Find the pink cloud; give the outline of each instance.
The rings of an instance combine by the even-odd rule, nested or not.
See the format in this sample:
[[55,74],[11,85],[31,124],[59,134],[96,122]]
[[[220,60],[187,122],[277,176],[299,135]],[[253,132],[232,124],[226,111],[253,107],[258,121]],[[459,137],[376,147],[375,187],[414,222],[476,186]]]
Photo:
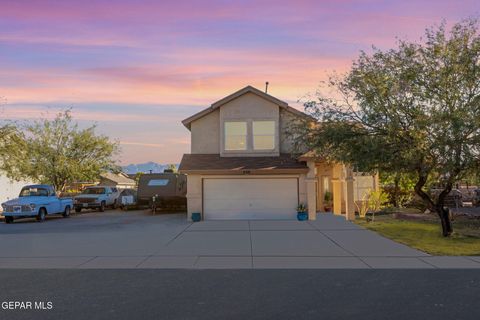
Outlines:
[[[192,114],[211,103],[248,84],[262,89],[266,80],[270,82],[270,93],[300,109],[297,100],[318,87],[320,81],[325,80],[332,71],[345,72],[361,49],[368,49],[371,44],[384,48],[394,46],[396,36],[417,40],[426,28],[444,18],[451,22],[480,12],[478,0],[427,0],[423,1],[335,0],[199,1],[118,0],[114,1],[3,0],[1,5],[0,56],[0,94],[9,100],[0,115],[1,119],[33,119],[45,110],[44,105],[58,105],[58,101],[74,108],[75,118],[84,121],[101,121],[109,127],[107,133],[123,141],[124,158],[139,161],[165,159],[178,160],[182,152],[188,152],[188,132],[180,126],[180,113],[164,115],[161,108],[150,114],[135,112],[135,106],[142,104],[161,105],[191,105]],[[132,109],[114,110],[100,107],[96,110],[76,108],[81,103],[132,104]],[[138,133],[126,135],[118,123],[149,124],[136,127]],[[180,131],[172,132],[162,128],[177,124]],[[162,137],[161,144],[156,137]]]
[[165,146],[165,144],[151,143],[138,142],[124,141],[120,141],[120,145],[133,146],[152,147],[155,148],[164,148]]
[[73,37],[66,35],[58,34],[54,36],[50,35],[35,34],[34,32],[31,31],[27,32],[13,32],[0,34],[0,42],[24,43],[27,44],[53,44],[58,45],[81,46],[96,46],[100,47],[109,46],[138,46],[138,42],[128,37],[124,37],[117,35],[104,35],[102,36],[90,34],[80,35]]
[[[153,20],[157,23],[163,21],[169,22],[177,20],[177,15],[184,15],[185,19],[233,19],[237,18],[248,19],[255,19],[255,15],[251,14],[253,10],[260,12],[270,12],[278,14],[293,13],[291,12],[307,14],[311,12],[312,5],[318,4],[318,1],[249,1],[235,2],[211,1],[207,3],[200,1],[118,1],[113,6],[111,1],[100,1],[81,3],[74,1],[29,1],[27,7],[23,1],[6,1],[2,5],[2,15],[6,17],[13,17],[17,19],[33,20],[52,20],[69,22],[73,20],[88,21],[99,19],[103,19],[107,21],[115,20],[132,21],[149,21]],[[356,3],[352,0],[344,1],[323,0],[321,4],[324,10],[334,11],[333,4],[340,2],[345,3]],[[276,17],[267,16],[264,18],[277,19]],[[294,18],[287,16],[282,16],[282,19]]]
[[249,84],[260,86],[266,81],[271,81],[272,90],[281,89],[281,98],[296,101],[304,93],[315,89],[319,81],[326,78],[329,71],[343,71],[347,69],[351,59],[316,56],[310,53],[299,54],[287,52],[278,53],[272,50],[254,50],[206,49],[198,53],[181,50],[177,52],[177,62],[169,65],[160,64],[140,63],[130,66],[108,66],[79,70],[73,70],[64,68],[32,69],[7,68],[3,70],[10,80],[23,83],[22,87],[15,86],[7,87],[1,92],[13,103],[64,101],[75,103],[97,101],[97,102],[148,103],[204,105],[210,103],[222,95]]
[[[85,110],[78,108],[72,108],[72,115],[75,120],[94,122],[98,121],[105,122],[121,122],[167,124],[174,122],[179,122],[181,119],[161,113],[141,114],[136,114],[134,108],[130,111],[112,112],[98,110],[98,111]],[[24,106],[20,105],[10,106],[8,103],[0,108],[0,119],[7,120],[35,120],[40,118],[49,119],[54,119],[58,113],[62,112],[70,107],[67,105],[63,108],[56,107],[34,106]]]

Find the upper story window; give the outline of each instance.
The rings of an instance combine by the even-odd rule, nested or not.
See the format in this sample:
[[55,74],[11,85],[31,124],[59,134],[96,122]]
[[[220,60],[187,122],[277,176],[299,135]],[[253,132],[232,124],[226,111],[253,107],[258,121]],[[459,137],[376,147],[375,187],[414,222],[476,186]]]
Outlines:
[[224,133],[225,141],[225,150],[231,151],[240,150],[247,150],[247,121],[226,121],[224,124],[225,135]]
[[253,121],[252,125],[253,137],[253,150],[273,150],[275,147],[275,121]]

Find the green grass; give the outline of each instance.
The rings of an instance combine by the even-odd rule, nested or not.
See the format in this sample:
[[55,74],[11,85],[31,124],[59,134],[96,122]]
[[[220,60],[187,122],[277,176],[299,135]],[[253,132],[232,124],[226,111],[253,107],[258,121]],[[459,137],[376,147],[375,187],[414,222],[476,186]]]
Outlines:
[[451,237],[446,238],[441,235],[441,228],[440,223],[436,220],[418,221],[394,219],[392,215],[375,216],[375,222],[368,222],[364,219],[356,219],[356,223],[366,228],[374,231],[383,236],[433,255],[480,255],[480,220],[456,219],[453,224],[454,232]]

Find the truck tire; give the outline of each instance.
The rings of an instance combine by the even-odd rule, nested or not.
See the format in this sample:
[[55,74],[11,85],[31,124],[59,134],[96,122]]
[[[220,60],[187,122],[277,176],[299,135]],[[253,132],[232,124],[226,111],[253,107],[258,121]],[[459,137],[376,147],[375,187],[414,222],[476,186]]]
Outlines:
[[83,208],[77,207],[75,207],[75,211],[76,213],[80,213],[82,209]]
[[46,209],[44,208],[40,208],[40,209],[36,217],[36,220],[40,222],[44,222],[46,217]]
[[70,215],[70,210],[71,212],[70,206],[66,206],[65,210],[62,215],[63,215],[64,218],[68,218]]
[[5,217],[5,223],[10,224],[8,223],[13,223],[14,218],[12,216],[9,216]]
[[100,212],[104,212],[105,210],[106,205],[105,201],[102,201],[100,205],[99,210]]
[[113,210],[117,209],[118,205],[117,207],[117,200],[114,200],[112,207],[112,209],[115,209]]

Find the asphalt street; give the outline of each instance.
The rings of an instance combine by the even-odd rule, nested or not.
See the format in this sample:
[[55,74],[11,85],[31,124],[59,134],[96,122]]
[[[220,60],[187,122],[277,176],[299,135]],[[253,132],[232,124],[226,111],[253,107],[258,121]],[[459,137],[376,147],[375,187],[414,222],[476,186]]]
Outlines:
[[[480,319],[480,271],[476,270],[157,270],[14,270],[4,269],[0,274],[0,299],[2,303],[0,319],[314,319]],[[8,310],[15,302],[32,303],[32,310]],[[35,302],[38,308],[43,306],[43,310],[35,310]]]

